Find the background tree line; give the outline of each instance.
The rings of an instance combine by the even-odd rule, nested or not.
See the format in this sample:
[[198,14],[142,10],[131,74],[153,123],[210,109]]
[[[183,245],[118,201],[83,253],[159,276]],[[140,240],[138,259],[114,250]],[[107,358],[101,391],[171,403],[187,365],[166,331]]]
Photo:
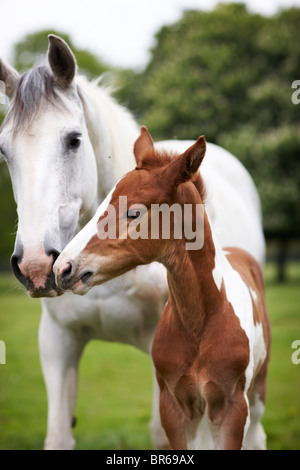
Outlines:
[[[80,70],[91,78],[96,77],[107,71],[114,72],[117,99],[131,110],[141,124],[146,124],[155,139],[194,139],[204,133],[208,141],[221,145],[236,155],[251,173],[261,196],[265,234],[268,240],[275,240],[278,245],[279,278],[284,279],[284,267],[289,243],[300,238],[300,213],[298,206],[300,191],[300,106],[292,102],[292,83],[300,77],[300,49],[298,43],[300,24],[300,8],[287,9],[270,18],[249,13],[243,4],[219,4],[212,12],[186,11],[177,23],[164,27],[156,34],[156,44],[152,50],[150,60],[146,68],[140,72],[132,70],[113,70],[88,51],[75,49],[70,37],[58,32],[69,44],[75,53]],[[16,216],[7,173],[2,163],[0,167],[0,214],[5,223],[0,225],[0,264],[5,265],[12,250],[13,238],[8,227],[13,227]],[[21,72],[44,60],[47,47],[47,30],[28,36],[15,45],[15,66]]]

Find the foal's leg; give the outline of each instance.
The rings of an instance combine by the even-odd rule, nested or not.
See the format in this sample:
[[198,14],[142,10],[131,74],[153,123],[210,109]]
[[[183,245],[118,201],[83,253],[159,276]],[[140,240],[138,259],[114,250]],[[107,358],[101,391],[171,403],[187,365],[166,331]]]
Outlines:
[[187,450],[186,431],[186,426],[184,414],[178,405],[168,391],[164,384],[158,380],[160,387],[160,413],[162,425],[165,431],[170,443],[172,450]]
[[263,428],[261,421],[262,416],[264,411],[265,403],[266,388],[267,366],[267,361],[266,361],[255,380],[249,399],[250,403],[250,426],[246,436],[244,444],[244,448],[248,450],[266,450],[266,435]]
[[169,450],[171,447],[165,432],[162,426],[160,415],[160,393],[159,386],[157,382],[155,370],[154,369],[153,380],[153,400],[152,415],[152,419],[150,424],[150,428],[152,440],[155,449],[162,450]]
[[77,376],[78,364],[84,345],[80,339],[73,333],[54,320],[49,313],[45,305],[43,305],[43,312],[39,332],[39,339],[41,362],[47,392],[48,402],[48,415],[47,436],[45,442],[45,449],[72,449],[76,446],[71,430],[72,418],[76,400],[77,390]]
[[241,450],[243,447],[244,438],[247,432],[250,423],[249,414],[249,405],[247,399],[242,391],[238,391],[232,399],[220,426],[220,438],[221,448],[224,450]]
[[214,448],[221,450],[242,450],[244,438],[247,432],[250,420],[249,417],[249,407],[248,400],[245,396],[242,387],[238,389],[232,397],[227,397],[222,388],[213,382],[208,382],[202,390],[205,394],[206,404],[206,415],[209,423],[210,429],[214,442]]

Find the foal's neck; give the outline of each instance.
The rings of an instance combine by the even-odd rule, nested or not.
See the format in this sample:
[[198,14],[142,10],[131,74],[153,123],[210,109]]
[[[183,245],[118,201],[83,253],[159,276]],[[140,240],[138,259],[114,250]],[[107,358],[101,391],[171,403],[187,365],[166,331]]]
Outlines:
[[168,254],[164,261],[166,267],[168,272],[168,278],[170,298],[173,313],[179,316],[183,324],[191,334],[199,337],[202,333],[209,318],[217,312],[219,312],[226,299],[225,289],[221,289],[222,279],[222,274],[219,270],[222,261],[225,257],[220,246],[214,237],[210,223],[207,214],[204,212],[204,243],[202,248],[198,250],[186,250],[186,239],[172,241]]

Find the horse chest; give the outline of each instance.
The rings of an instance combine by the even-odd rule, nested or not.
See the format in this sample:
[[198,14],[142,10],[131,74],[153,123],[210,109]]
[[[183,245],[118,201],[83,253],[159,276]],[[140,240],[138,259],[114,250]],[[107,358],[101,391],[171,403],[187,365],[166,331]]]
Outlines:
[[186,419],[190,421],[203,415],[205,407],[205,402],[200,392],[197,374],[197,371],[194,366],[194,354],[186,348],[182,342],[177,341],[172,350],[164,343],[157,349],[154,341],[153,347],[155,351],[153,355],[153,348],[152,355],[161,389],[167,390],[169,395],[173,398],[182,411]]
[[62,296],[51,299],[43,299],[44,307],[54,320],[66,329],[90,331],[90,337],[108,341],[115,341],[133,345],[149,353],[155,328],[160,317],[166,300],[167,288],[161,288],[161,292],[155,296],[151,290],[153,284],[149,285],[149,279],[144,282],[140,280],[138,284],[133,279],[122,276],[117,279],[95,287],[84,296],[79,297],[67,292]]

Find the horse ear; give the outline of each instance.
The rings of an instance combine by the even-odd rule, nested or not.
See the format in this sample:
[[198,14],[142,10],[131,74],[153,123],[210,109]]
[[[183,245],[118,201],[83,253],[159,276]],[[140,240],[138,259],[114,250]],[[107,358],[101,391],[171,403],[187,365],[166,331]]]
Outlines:
[[172,161],[167,169],[168,174],[166,179],[169,181],[173,181],[174,185],[177,186],[191,179],[198,170],[203,159],[205,155],[206,149],[206,141],[203,135],[198,140],[181,155]]
[[142,157],[146,150],[154,149],[154,145],[153,140],[148,130],[145,126],[141,126],[141,133],[139,137],[136,141],[134,145],[134,153],[136,161],[138,167],[142,165]]
[[75,57],[71,50],[65,41],[59,37],[51,33],[48,37],[49,42],[48,53],[48,58],[49,64],[53,73],[54,78],[57,83],[64,88],[70,86],[74,78],[76,73],[77,65]]
[[6,96],[10,99],[12,99],[14,95],[18,85],[20,77],[19,73],[12,67],[0,59],[0,79],[5,85],[5,92]]

